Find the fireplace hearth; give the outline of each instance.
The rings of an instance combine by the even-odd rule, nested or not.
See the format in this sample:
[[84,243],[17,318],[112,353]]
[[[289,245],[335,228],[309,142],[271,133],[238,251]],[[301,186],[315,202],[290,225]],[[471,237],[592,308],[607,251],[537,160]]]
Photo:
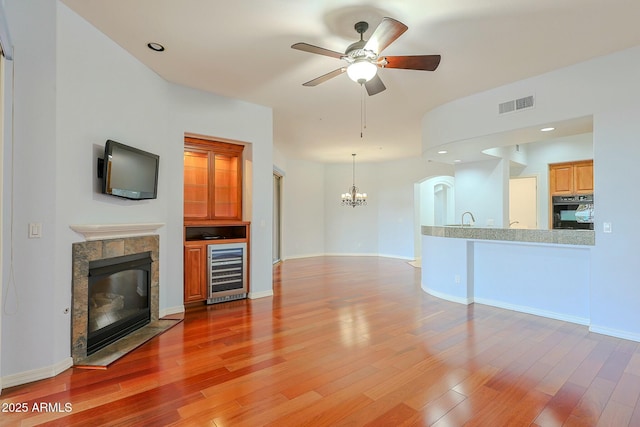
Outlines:
[[112,343],[146,325],[159,319],[159,295],[158,262],[159,240],[157,235],[151,235],[73,243],[72,326],[72,346],[71,350],[74,364],[81,365],[88,356],[103,348],[108,349]]

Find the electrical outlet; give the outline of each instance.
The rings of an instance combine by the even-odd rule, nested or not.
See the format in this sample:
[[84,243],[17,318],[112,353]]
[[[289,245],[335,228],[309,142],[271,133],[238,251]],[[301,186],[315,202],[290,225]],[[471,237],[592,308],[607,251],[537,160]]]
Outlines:
[[460,284],[461,280],[461,279],[460,275],[455,275],[454,277],[454,281],[456,284]]

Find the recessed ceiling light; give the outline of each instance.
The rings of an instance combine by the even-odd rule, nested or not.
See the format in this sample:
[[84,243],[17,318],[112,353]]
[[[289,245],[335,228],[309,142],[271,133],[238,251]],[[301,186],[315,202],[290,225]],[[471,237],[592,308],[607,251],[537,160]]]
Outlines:
[[158,43],[152,42],[151,42],[147,44],[147,47],[152,50],[157,52],[161,52],[165,50],[164,46]]
[[454,163],[459,163],[462,161],[460,159],[456,159],[455,158]]
[[545,132],[547,132],[555,130],[555,128],[553,127],[547,127],[540,129],[540,131]]
[[445,150],[442,150],[438,151],[438,154],[445,154],[448,152]]

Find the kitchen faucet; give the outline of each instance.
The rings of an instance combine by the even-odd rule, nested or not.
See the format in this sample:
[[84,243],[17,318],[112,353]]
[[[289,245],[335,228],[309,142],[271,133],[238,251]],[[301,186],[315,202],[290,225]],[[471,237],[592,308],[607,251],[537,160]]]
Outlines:
[[475,224],[475,219],[473,215],[470,211],[467,211],[463,213],[461,219],[461,226],[465,227],[464,219],[466,214],[469,214],[471,217],[471,219],[469,223],[469,226],[472,226],[474,222]]

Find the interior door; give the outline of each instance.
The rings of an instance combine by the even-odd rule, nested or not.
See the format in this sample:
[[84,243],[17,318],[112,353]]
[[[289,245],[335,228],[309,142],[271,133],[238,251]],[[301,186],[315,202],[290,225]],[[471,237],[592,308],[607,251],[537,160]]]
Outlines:
[[530,177],[525,177],[511,178],[509,182],[509,227],[512,228],[538,229],[537,212],[537,177],[533,176]]

